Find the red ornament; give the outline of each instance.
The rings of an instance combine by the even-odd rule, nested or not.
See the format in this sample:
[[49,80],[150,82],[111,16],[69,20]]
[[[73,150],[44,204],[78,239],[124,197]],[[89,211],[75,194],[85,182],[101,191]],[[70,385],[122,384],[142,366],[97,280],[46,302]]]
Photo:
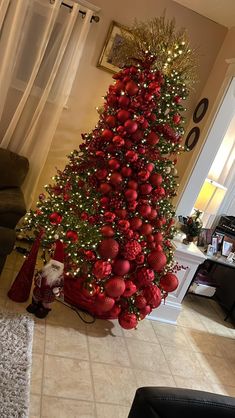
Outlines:
[[104,129],[104,130],[101,135],[102,137],[103,138],[108,141],[110,141],[113,137],[113,133],[112,131],[108,129]]
[[147,305],[147,302],[143,295],[139,294],[141,295],[137,295],[135,299],[135,305],[137,308],[142,309]]
[[122,259],[118,259],[114,261],[113,266],[113,270],[114,274],[122,276],[128,273],[130,269],[130,264],[128,260]]
[[105,222],[111,222],[109,223],[113,222],[116,217],[115,213],[111,212],[107,211],[109,212],[105,212],[104,214],[104,218]]
[[148,170],[142,170],[138,173],[138,177],[141,181],[145,181],[149,179],[148,178],[150,177],[150,174]]
[[116,93],[121,93],[121,91],[123,91],[125,87],[124,83],[122,81],[118,80],[114,86],[111,87],[114,87],[114,91],[118,92]]
[[154,234],[154,239],[157,244],[161,244],[163,240],[163,236],[162,236],[161,232],[158,232]]
[[66,237],[72,241],[75,242],[78,240],[78,235],[76,231],[68,230],[66,233]]
[[180,96],[176,96],[173,98],[174,102],[178,104],[182,99]]
[[123,123],[130,118],[130,112],[126,110],[121,110],[119,111],[118,111],[117,115],[117,119],[121,122]]
[[160,272],[165,266],[167,262],[167,259],[165,255],[162,251],[158,251],[154,250],[148,255],[147,259],[149,264],[151,268],[157,272]]
[[143,253],[137,255],[135,260],[136,264],[141,265],[144,263],[145,257]]
[[117,185],[121,183],[123,179],[122,178],[121,174],[117,172],[116,172],[112,173],[112,174],[110,178],[110,183],[113,185]]
[[145,268],[147,267],[143,267],[139,269],[138,268],[136,275],[136,280],[139,287],[147,286],[148,285],[153,281],[155,276],[154,275],[154,271],[151,269]]
[[106,238],[108,239],[104,239],[99,243],[98,247],[98,251],[101,257],[105,259],[114,259],[117,255],[119,251],[119,243],[115,240],[112,238]]
[[135,152],[131,150],[130,150],[126,152],[125,156],[127,160],[127,161],[132,162],[133,162],[137,161],[138,157],[138,154]]
[[152,190],[152,188],[151,184],[147,183],[142,184],[140,186],[140,190],[141,194],[146,195],[150,194]]
[[137,206],[137,202],[136,201],[132,201],[128,203],[128,207],[129,211],[135,211],[135,210]]
[[96,299],[95,303],[97,308],[102,312],[106,312],[110,311],[113,307],[115,303],[115,300],[112,298],[108,297],[103,293],[99,293],[96,298]]
[[142,235],[150,235],[152,232],[152,228],[151,224],[147,223],[144,223],[140,228],[139,230]]
[[125,194],[125,196],[127,200],[128,201],[132,201],[137,199],[138,195],[136,191],[132,189],[127,189],[124,194]]
[[129,96],[123,95],[121,96],[120,96],[118,100],[119,102],[120,107],[125,108],[127,108],[129,106],[130,100],[128,97]]
[[[100,203],[102,208],[107,208],[108,206],[109,201],[108,197],[104,197],[100,199]],[[88,217],[87,213],[86,216]],[[83,220],[82,216],[81,217]]]
[[118,223],[118,227],[121,231],[125,231],[129,229],[130,225],[130,222],[126,220],[119,220]]
[[139,207],[138,208],[139,213],[144,217],[148,217],[151,212],[152,209],[150,205],[144,204]]
[[131,241],[130,241],[125,244],[123,252],[123,256],[128,260],[134,260],[138,254],[142,251],[142,248],[140,244],[135,240]]
[[138,183],[136,181],[132,180],[131,180],[129,181],[128,182],[128,188],[135,190],[137,190],[138,186]]
[[116,304],[114,304],[113,308],[108,312],[109,318],[112,319],[117,319],[121,311],[121,307]]
[[144,132],[141,130],[139,129],[137,130],[133,133],[131,137],[133,141],[137,143],[141,141],[142,140],[144,136]]
[[158,212],[154,209],[153,208],[148,216],[148,219],[151,220],[157,219],[156,218],[158,214]]
[[108,295],[112,297],[119,297],[124,293],[126,286],[125,287],[125,282],[122,277],[116,276],[112,276],[105,284],[105,290]]
[[100,193],[103,194],[108,194],[112,189],[112,187],[107,183],[102,183],[99,188]]
[[114,159],[110,159],[108,162],[109,167],[112,169],[117,170],[120,166],[120,165],[119,161],[113,158]]
[[130,219],[130,225],[133,230],[138,230],[141,226],[142,225],[142,221],[141,219],[137,217],[134,217]]
[[155,132],[151,131],[146,138],[146,140],[147,144],[152,146],[156,145],[159,141],[159,137]]
[[115,136],[114,136],[112,141],[113,143],[116,147],[122,147],[125,143],[124,139],[121,137],[117,135]]
[[154,186],[158,187],[161,186],[163,179],[161,175],[162,174],[156,173],[155,173],[151,175],[150,178],[150,183]]
[[119,323],[122,328],[127,329],[131,329],[136,328],[137,324],[137,318],[135,314],[127,312],[123,312],[125,313],[120,314],[118,320]]
[[114,231],[111,226],[107,225],[103,225],[105,226],[102,226],[100,231],[103,236],[108,237],[113,237],[114,235]]
[[123,294],[124,297],[129,297],[133,295],[136,291],[137,290],[136,286],[131,280],[127,280],[125,283],[125,290]]
[[63,218],[59,213],[55,212],[53,212],[49,217],[50,223],[53,225],[57,225],[61,223]]
[[146,305],[146,306],[140,309],[140,318],[143,319],[148,315],[151,313],[152,309],[150,306],[151,305]]
[[179,114],[175,114],[174,116],[173,114],[173,120],[174,124],[178,125],[180,123],[181,119],[180,115]]
[[116,125],[116,118],[114,116],[110,115],[108,116],[107,116],[105,120],[108,126],[112,128],[114,128]]
[[126,92],[131,96],[133,96],[137,94],[139,90],[139,88],[135,82],[131,80],[131,81],[128,82],[125,87]]
[[117,100],[118,100],[116,95],[114,94],[109,94],[107,97],[107,102],[110,106],[114,106],[117,102]]
[[94,261],[96,259],[96,255],[93,251],[89,250],[84,250],[84,254],[85,258],[89,261]]
[[111,274],[112,268],[111,264],[109,262],[101,260],[99,260],[95,262],[92,272],[98,280],[99,279],[103,279]]
[[132,169],[129,167],[125,167],[127,166],[123,167],[121,170],[121,174],[122,173],[124,177],[130,177],[132,173]]
[[137,121],[136,123],[134,120],[128,119],[124,124],[124,126],[127,132],[131,134],[132,134],[137,131],[138,127]]
[[160,289],[155,285],[154,284],[150,284],[150,285],[144,288],[143,291],[143,295],[146,299],[148,304],[153,308],[157,308],[161,303],[162,298]]
[[100,180],[102,180],[107,177],[108,172],[107,171],[106,169],[99,169],[101,170],[97,170],[96,174],[95,172],[96,177]]
[[179,281],[178,283],[178,279],[174,274],[170,273],[168,273],[163,276],[162,276],[160,280],[160,284],[159,284],[162,289],[167,292],[173,292],[178,287]]
[[125,219],[127,215],[127,211],[124,209],[117,209],[115,212],[117,216],[121,219]]
[[149,163],[146,165],[146,169],[151,173],[152,172],[154,168],[154,164],[153,163]]

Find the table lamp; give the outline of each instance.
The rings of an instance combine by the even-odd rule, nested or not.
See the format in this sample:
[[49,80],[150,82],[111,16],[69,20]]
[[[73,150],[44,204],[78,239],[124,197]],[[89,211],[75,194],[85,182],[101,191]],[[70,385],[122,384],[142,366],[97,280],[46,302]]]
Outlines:
[[227,190],[227,188],[214,181],[210,179],[206,178],[206,179],[200,191],[196,201],[193,207],[203,212],[203,218],[205,219],[204,215],[205,213],[207,220],[210,215],[215,215],[217,212],[223,200],[225,194]]

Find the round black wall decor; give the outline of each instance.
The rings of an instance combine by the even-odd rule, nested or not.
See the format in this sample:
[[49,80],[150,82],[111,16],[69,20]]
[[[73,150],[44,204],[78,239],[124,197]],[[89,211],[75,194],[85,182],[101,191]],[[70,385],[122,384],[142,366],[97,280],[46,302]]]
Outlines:
[[210,101],[206,98],[204,98],[200,100],[200,101],[197,105],[194,111],[193,115],[193,119],[194,123],[198,123],[202,120],[206,113],[208,108],[209,102]]
[[185,146],[189,148],[189,150],[192,150],[196,145],[198,141],[200,134],[200,129],[197,127],[195,127],[191,129],[188,134],[185,141]]

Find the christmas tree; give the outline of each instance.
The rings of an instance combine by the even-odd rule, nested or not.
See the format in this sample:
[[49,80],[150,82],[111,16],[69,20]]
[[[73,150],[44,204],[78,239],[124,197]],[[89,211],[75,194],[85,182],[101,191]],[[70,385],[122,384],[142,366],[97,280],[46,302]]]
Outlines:
[[123,32],[123,45],[115,51],[117,60],[126,64],[113,78],[114,82],[108,89],[98,123],[91,133],[83,135],[83,141],[78,150],[73,151],[64,170],[57,172],[52,182],[40,196],[36,210],[29,213],[26,220],[27,227],[35,231],[44,230],[42,245],[49,249],[57,239],[64,243],[65,259],[65,270],[64,293],[66,301],[101,318],[118,318],[121,326],[128,329],[135,328],[138,322],[158,306],[168,293],[176,289],[178,282],[175,272],[174,253],[171,241],[174,235],[174,209],[170,201],[176,193],[177,182],[176,169],[177,154],[183,150],[181,143],[183,132],[182,102],[187,97],[188,87],[193,78],[194,59],[185,32],[175,30],[174,21],[168,22],[162,16],[145,23],[135,23],[130,32]]

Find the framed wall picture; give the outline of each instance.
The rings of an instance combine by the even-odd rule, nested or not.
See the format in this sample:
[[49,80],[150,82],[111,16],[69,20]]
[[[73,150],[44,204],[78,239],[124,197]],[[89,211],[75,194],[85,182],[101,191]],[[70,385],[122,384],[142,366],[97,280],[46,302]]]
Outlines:
[[193,119],[194,123],[198,123],[202,120],[206,113],[208,108],[209,102],[210,101],[206,98],[202,98],[196,107],[195,110],[193,114]]
[[110,25],[106,39],[100,56],[97,65],[97,67],[105,70],[109,72],[114,73],[118,72],[122,66],[122,63],[118,63],[115,59],[114,55],[116,47],[118,49],[122,42],[122,38],[121,31],[122,30],[128,31],[128,28],[114,21],[112,21],[111,25]]
[[191,150],[195,147],[199,139],[200,134],[200,130],[199,127],[193,127],[189,132],[185,140],[185,146]]

